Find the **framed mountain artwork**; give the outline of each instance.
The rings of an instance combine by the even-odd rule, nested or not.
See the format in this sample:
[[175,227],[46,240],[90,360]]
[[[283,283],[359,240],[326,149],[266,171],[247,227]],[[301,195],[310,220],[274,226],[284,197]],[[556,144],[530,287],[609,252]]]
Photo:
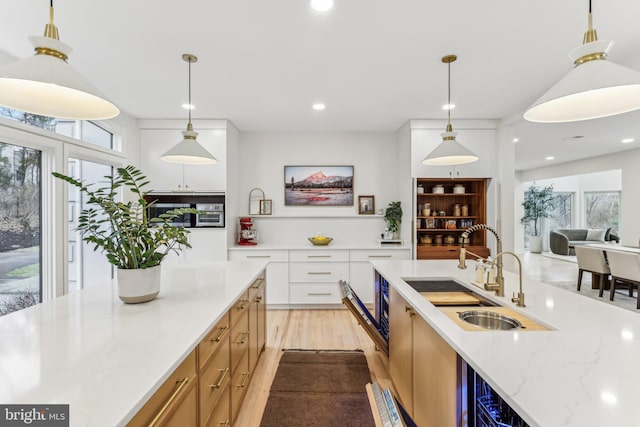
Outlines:
[[353,191],[354,166],[284,166],[285,205],[292,206],[353,206],[354,202]]

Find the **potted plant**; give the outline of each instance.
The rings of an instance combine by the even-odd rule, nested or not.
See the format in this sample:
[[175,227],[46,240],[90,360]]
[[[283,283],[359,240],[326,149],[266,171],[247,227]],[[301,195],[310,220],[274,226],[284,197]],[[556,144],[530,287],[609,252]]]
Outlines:
[[[77,230],[82,234],[83,240],[94,245],[94,250],[102,249],[110,263],[117,267],[118,290],[120,299],[127,303],[138,303],[152,300],[158,295],[160,286],[160,265],[164,257],[171,251],[178,252],[186,247],[191,247],[187,239],[190,230],[170,224],[173,219],[186,213],[198,213],[195,209],[188,208],[172,210],[153,218],[148,217],[148,207],[155,203],[144,199],[150,193],[142,190],[148,183],[142,172],[133,166],[117,168],[115,176],[105,176],[111,183],[103,188],[92,189],[93,184],[87,184],[55,171],[52,175],[69,183],[88,196],[88,206],[79,214]],[[123,202],[118,200],[121,187],[125,188],[134,194],[135,201]]]
[[[403,214],[400,200],[395,202],[391,202],[386,209],[384,219],[387,224],[387,230],[391,233],[396,237],[399,230],[402,219]],[[389,238],[386,235],[385,238]]]
[[534,228],[534,232],[529,241],[529,252],[538,253],[542,252],[542,238],[539,234],[541,223],[538,222],[543,218],[547,218],[551,216],[551,211],[554,206],[554,201],[555,197],[553,193],[553,185],[546,187],[539,188],[534,184],[525,192],[523,205],[524,209],[524,215],[521,219],[521,223],[525,225],[533,221]]

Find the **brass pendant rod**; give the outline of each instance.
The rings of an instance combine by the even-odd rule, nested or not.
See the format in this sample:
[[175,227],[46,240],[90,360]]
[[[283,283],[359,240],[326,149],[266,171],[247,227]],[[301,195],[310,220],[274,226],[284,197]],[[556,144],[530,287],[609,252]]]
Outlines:
[[188,75],[189,73],[188,80],[188,105],[189,103],[188,110],[188,118],[189,126],[191,123],[191,112],[192,108],[191,99],[191,61],[188,61]]

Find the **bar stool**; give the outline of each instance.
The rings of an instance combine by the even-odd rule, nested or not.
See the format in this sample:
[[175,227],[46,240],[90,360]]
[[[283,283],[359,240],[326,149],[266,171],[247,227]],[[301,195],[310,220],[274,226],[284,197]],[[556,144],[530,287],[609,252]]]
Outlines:
[[583,272],[590,272],[592,275],[592,281],[594,284],[598,281],[599,297],[603,297],[604,288],[604,284],[611,272],[604,254],[604,250],[581,245],[576,245],[575,249],[579,270],[577,286],[577,290],[580,291],[582,282]]

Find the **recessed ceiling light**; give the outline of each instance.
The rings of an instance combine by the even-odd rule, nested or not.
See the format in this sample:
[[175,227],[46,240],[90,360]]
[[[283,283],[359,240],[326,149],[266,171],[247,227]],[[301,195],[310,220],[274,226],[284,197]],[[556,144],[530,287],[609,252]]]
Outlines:
[[548,156],[547,155],[546,160],[553,160],[556,158],[553,156]]
[[332,9],[334,2],[333,0],[311,0],[311,7],[316,10],[322,12],[328,11],[328,10]]
[[513,138],[512,142],[515,143],[519,142],[519,138]]
[[443,110],[451,110],[455,109],[456,105],[454,104],[444,104],[442,107]]
[[314,103],[312,107],[313,109],[317,111],[321,111],[325,109],[326,108],[325,104],[321,103]]
[[186,104],[182,104],[182,108],[189,110],[194,110],[195,108],[196,107],[192,104],[184,103]]
[[624,138],[626,139],[622,139],[621,142],[627,144],[627,143],[631,143],[634,142],[634,138]]

